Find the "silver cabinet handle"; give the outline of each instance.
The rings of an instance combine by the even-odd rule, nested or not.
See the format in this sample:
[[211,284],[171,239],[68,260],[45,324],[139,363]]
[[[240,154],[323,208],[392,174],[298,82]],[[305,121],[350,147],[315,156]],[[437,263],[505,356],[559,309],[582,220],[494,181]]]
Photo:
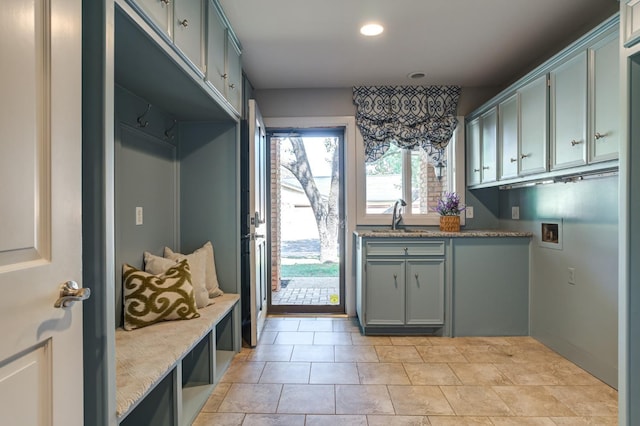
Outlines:
[[517,158],[510,158],[510,162],[513,163],[517,162]]
[[170,0],[161,0],[161,1],[164,5],[168,5],[170,4]]
[[522,159],[527,158],[531,156],[531,154],[521,154],[520,157]]
[[594,136],[596,141],[597,140],[604,138],[606,135],[607,134],[602,134],[598,132],[596,132]]
[[581,141],[572,140],[571,142],[571,146],[575,146],[580,144],[583,142]]
[[408,247],[405,247],[404,249],[405,255],[408,255]]
[[415,274],[416,286],[419,287],[420,287],[419,275],[417,274]]
[[221,73],[221,77],[222,79],[226,79],[228,78],[228,74],[226,73],[222,74]]
[[396,288],[398,287],[397,276],[397,274],[393,274],[394,280],[394,284]]
[[487,170],[491,168],[489,166],[485,166],[484,165],[483,170]]
[[188,20],[187,19],[183,19],[185,20],[179,21],[180,25],[181,25],[185,28],[187,28],[189,24]]
[[236,84],[232,83],[230,85],[229,83],[229,87],[232,89],[235,89],[235,85]]
[[76,281],[68,281],[61,285],[59,298],[57,300],[54,304],[54,308],[68,308],[72,306],[77,301],[83,301],[89,298],[91,293],[89,288],[80,288]]
[[480,169],[473,169],[473,172],[480,172]]

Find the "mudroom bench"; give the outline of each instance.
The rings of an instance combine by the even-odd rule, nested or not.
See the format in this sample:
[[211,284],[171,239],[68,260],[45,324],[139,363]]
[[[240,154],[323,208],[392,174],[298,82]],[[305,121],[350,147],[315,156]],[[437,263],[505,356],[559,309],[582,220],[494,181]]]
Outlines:
[[199,310],[200,317],[190,320],[168,321],[131,331],[126,331],[120,328],[116,330],[116,399],[118,424],[126,426],[177,426],[190,425],[201,409],[234,356],[240,350],[241,342],[234,336],[239,336],[240,316],[239,294],[225,294],[216,298],[213,304]]

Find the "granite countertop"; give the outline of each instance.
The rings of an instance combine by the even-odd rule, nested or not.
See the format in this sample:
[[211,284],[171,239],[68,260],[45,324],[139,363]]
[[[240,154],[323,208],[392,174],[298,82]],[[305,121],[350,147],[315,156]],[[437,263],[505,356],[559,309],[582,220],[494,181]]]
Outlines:
[[389,238],[476,238],[499,237],[532,237],[533,233],[529,232],[525,232],[502,230],[462,230],[459,232],[445,232],[434,229],[405,229],[395,230],[387,229],[365,230],[359,230],[354,232],[355,236],[364,237]]

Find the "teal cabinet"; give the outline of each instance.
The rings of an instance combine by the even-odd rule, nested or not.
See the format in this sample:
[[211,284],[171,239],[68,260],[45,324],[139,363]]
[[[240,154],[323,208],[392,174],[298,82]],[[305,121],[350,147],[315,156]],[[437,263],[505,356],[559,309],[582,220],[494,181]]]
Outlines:
[[520,129],[519,152],[519,175],[525,175],[547,172],[548,120],[548,96],[547,75],[545,74],[532,81],[517,90],[520,102],[519,115]]
[[518,118],[519,99],[518,94],[515,94],[504,101],[500,103],[498,109],[499,113],[499,117],[498,121],[499,125],[498,133],[500,165],[499,178],[502,179],[516,177],[518,173],[518,140],[519,142],[518,131],[519,127]]
[[481,183],[482,170],[481,161],[481,118],[479,117],[467,123],[467,135],[466,139],[467,151],[467,163],[468,167],[467,174],[467,185],[472,186]]
[[482,183],[493,182],[497,180],[497,170],[496,166],[497,158],[496,154],[497,140],[497,107],[494,107],[481,116],[481,127],[482,131],[481,144],[482,149],[481,162],[482,168],[481,179]]
[[592,63],[590,69],[590,120],[591,126],[589,134],[589,163],[618,159],[620,139],[619,118],[620,113],[619,66],[619,37],[617,32],[605,38],[590,48],[589,52]]
[[556,169],[584,165],[587,160],[587,145],[586,141],[587,117],[587,51],[582,51],[550,72],[551,90],[551,168]]
[[161,32],[171,37],[173,29],[172,23],[173,11],[173,6],[171,0],[135,0],[136,3],[148,17],[157,28]]
[[366,282],[366,324],[372,326],[400,326],[404,325],[405,312],[405,261],[401,259],[367,259],[365,268],[367,277]]
[[357,303],[357,311],[361,327],[365,334],[388,333],[431,333],[445,325],[445,241],[441,240],[410,238],[397,239],[383,238],[360,238],[358,242]]
[[457,238],[452,241],[452,279],[453,317],[452,332],[453,336],[492,336],[529,335],[529,238]]
[[176,0],[174,8],[174,40],[175,44],[184,54],[199,70],[204,71],[205,67],[204,59],[203,21],[204,13],[202,0]]
[[226,94],[225,95],[227,99],[236,110],[241,113],[242,99],[242,79],[241,56],[241,52],[238,45],[230,36],[229,32],[227,32],[227,43],[226,58],[228,79],[227,80]]
[[406,301],[405,324],[412,326],[441,326],[444,324],[445,278],[445,262],[444,258],[436,258],[434,259],[412,259],[406,261],[406,279],[405,281]]
[[226,26],[220,13],[213,0],[209,0],[207,11],[207,80],[220,94],[224,95],[226,83],[226,69],[225,65],[226,57],[225,53],[227,32]]

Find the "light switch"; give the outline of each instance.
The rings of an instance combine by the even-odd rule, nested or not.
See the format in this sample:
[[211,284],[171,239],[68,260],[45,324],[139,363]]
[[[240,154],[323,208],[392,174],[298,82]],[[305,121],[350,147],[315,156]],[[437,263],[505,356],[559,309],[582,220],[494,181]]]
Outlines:
[[135,224],[138,225],[143,225],[143,207],[136,207],[135,211],[136,213]]
[[519,220],[519,206],[513,206],[512,209],[512,219],[517,220]]

